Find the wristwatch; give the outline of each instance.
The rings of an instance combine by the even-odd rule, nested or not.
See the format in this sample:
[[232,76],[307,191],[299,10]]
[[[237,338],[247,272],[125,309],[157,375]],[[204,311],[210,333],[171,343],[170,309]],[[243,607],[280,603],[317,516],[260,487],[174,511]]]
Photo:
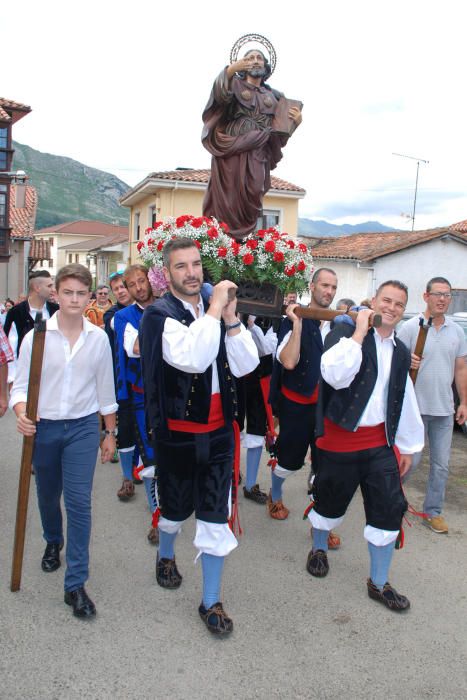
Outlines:
[[105,435],[111,435],[115,437],[118,435],[118,428],[116,428],[111,430],[105,429],[104,432]]

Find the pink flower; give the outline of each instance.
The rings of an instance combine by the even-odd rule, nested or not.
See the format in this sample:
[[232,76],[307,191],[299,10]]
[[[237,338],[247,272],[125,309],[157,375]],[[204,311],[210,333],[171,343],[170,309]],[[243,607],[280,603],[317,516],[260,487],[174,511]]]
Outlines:
[[155,294],[159,295],[168,289],[168,285],[161,267],[154,266],[148,270],[148,278],[152,288]]

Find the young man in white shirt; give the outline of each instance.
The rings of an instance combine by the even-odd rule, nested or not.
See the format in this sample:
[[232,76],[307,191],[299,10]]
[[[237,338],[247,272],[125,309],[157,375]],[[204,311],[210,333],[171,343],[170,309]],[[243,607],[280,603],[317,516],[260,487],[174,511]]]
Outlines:
[[17,373],[11,394],[10,406],[16,413],[18,431],[24,435],[35,435],[33,461],[43,533],[47,544],[41,563],[43,571],[52,572],[60,567],[60,551],[64,542],[60,501],[63,492],[67,520],[65,590],[65,603],[72,606],[74,615],[83,619],[95,615],[97,609],[84,588],[88,575],[91,522],[91,491],[99,443],[98,411],[103,415],[106,433],[101,450],[101,462],[109,461],[115,452],[115,418],[117,407],[115,396],[111,352],[106,333],[83,318],[83,312],[89,302],[92,278],[88,269],[78,264],[71,264],[61,269],[56,276],[56,288],[61,309],[47,321],[47,326],[39,398],[37,423],[26,416],[26,405],[33,336],[33,330],[25,336],[18,360]]

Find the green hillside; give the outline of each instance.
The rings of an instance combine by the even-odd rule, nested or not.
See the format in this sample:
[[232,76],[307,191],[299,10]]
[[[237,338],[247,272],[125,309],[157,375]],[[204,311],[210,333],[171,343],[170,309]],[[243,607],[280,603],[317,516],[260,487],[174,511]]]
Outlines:
[[38,210],[36,220],[36,229],[42,228],[63,222],[81,219],[97,220],[127,226],[129,218],[128,210],[119,206],[118,198],[128,190],[129,186],[111,174],[92,168],[72,159],[40,152],[28,146],[13,142],[14,153],[13,170],[24,170],[29,177],[29,182],[38,190]]

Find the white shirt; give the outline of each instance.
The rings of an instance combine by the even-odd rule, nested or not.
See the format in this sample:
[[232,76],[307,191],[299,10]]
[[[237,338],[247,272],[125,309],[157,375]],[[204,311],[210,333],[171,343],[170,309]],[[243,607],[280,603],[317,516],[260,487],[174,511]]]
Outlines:
[[[341,338],[339,342],[323,353],[321,360],[321,372],[324,380],[332,387],[337,390],[349,387],[359,370],[362,362],[362,346],[351,338]],[[376,330],[374,336],[376,348],[378,372],[375,386],[357,427],[372,426],[385,422],[390,372],[395,342],[393,333],[388,338],[382,338]],[[419,411],[412,382],[407,375],[405,391],[401,414],[395,442],[402,454],[411,454],[423,450],[424,440],[424,428]]]
[[[277,348],[276,355],[276,359],[282,364],[280,359],[280,355],[288,343],[292,334],[292,330],[286,333],[286,334],[280,344]],[[321,335],[323,343],[325,338],[331,329],[330,325],[330,321],[326,321],[322,322],[321,321],[320,330]],[[297,364],[300,359],[300,355],[299,353]]]
[[[8,336],[9,342],[14,354],[14,359],[8,366],[8,384],[14,381],[16,373],[17,358],[18,340],[18,331],[15,323],[13,321]],[[34,321],[38,312],[42,312],[42,319],[47,321],[50,317],[46,303],[44,305],[41,309],[32,308],[29,304],[29,314]]]
[[[212,364],[212,393],[220,393],[216,359],[218,354],[221,334],[220,322],[212,316],[205,314],[204,305],[201,298],[197,306],[198,318],[191,304],[179,299],[186,310],[190,311],[195,319],[189,326],[171,318],[166,318],[162,339],[163,359],[172,366],[184,372],[191,373],[204,373]],[[258,352],[250,333],[241,325],[239,334],[232,336],[225,335],[225,342],[228,362],[233,375],[239,377],[252,372],[259,363]]]
[[[83,329],[72,349],[67,339],[58,328],[58,312],[48,320],[41,377],[38,411],[39,417],[52,420],[77,419],[99,411],[103,415],[114,413],[118,410],[115,395],[111,349],[106,333],[83,317]],[[10,409],[20,402],[26,402],[34,330],[30,330],[26,335],[21,346],[17,366],[17,374],[11,391]]]
[[247,329],[251,334],[258,351],[259,357],[263,357],[268,355],[272,355],[276,351],[277,343],[277,335],[271,326],[265,334],[259,326],[255,324]]

